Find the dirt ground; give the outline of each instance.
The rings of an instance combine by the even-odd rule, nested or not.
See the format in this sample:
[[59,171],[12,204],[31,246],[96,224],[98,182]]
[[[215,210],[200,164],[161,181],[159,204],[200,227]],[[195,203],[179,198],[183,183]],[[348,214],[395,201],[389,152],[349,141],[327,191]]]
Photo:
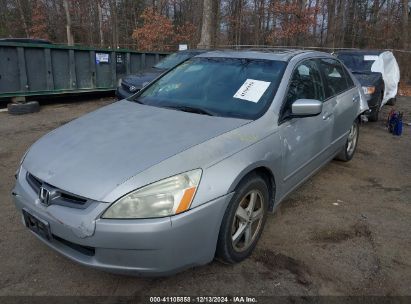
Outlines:
[[[229,266],[216,262],[166,278],[147,279],[114,275],[83,267],[59,255],[35,238],[21,223],[21,217],[13,206],[10,193],[14,183],[14,173],[23,154],[30,145],[47,132],[85,113],[110,103],[111,99],[106,98],[92,101],[49,105],[44,106],[39,113],[16,117],[0,112],[0,203],[1,207],[0,224],[0,295],[152,295],[250,295],[254,296],[277,295],[411,295],[411,127],[404,124],[404,135],[396,138],[387,132],[382,121],[362,125],[358,149],[354,159],[348,163],[334,161],[329,164],[283,202],[278,212],[269,216],[262,238],[251,258],[237,265]],[[411,122],[411,98],[400,97],[396,108],[405,111],[405,121]],[[386,106],[383,110],[385,118],[390,108]]]

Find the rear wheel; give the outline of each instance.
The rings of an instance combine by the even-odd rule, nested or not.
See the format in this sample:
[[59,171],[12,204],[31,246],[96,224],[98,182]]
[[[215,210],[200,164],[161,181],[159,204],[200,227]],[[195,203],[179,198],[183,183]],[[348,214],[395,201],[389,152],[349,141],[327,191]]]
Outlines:
[[374,110],[372,111],[368,118],[369,120],[369,121],[373,122],[377,122],[379,117],[379,108],[380,110],[379,106]]
[[393,98],[392,98],[387,101],[387,105],[394,106],[396,103],[396,97],[395,97]]
[[252,174],[242,181],[238,187],[224,215],[221,226],[217,246],[216,255],[222,262],[233,264],[241,261],[247,258],[253,251],[261,235],[266,219],[268,208],[268,203],[269,197],[268,188],[265,180],[257,174]]
[[378,103],[374,110],[371,113],[368,118],[370,122],[377,122],[379,118],[379,114],[381,106],[382,100],[383,93],[382,95],[382,92],[378,98]]
[[359,125],[358,120],[355,120],[353,124],[350,129],[347,139],[346,143],[342,151],[337,155],[336,159],[346,162],[350,161],[354,155],[354,154],[356,150],[358,141],[359,133]]

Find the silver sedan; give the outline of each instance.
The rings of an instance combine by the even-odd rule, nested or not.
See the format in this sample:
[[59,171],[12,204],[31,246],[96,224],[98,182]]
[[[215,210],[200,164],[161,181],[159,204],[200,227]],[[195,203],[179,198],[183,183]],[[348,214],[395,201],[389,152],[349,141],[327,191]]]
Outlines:
[[193,266],[207,264],[216,257],[228,263],[239,263],[252,253],[262,233],[268,212],[273,212],[285,197],[325,164],[335,158],[348,162],[353,157],[358,141],[359,127],[358,118],[367,108],[361,88],[347,69],[335,57],[321,52],[287,50],[278,52],[216,51],[196,56],[164,74],[129,99],[117,102],[81,117],[51,132],[33,144],[23,158],[16,174],[16,185],[12,192],[15,204],[27,228],[50,247],[76,262],[107,271],[140,275],[167,275]]

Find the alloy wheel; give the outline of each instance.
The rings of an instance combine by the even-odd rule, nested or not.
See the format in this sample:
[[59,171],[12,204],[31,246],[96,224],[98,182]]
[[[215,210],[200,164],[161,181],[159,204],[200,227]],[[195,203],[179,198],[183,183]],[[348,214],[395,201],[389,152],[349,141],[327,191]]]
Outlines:
[[240,202],[235,214],[232,225],[231,232],[232,244],[235,251],[242,252],[248,249],[252,244],[259,233],[259,232],[262,227],[265,209],[264,204],[264,198],[261,192],[257,190],[252,190],[246,194]]
[[347,153],[348,155],[352,155],[353,154],[357,144],[358,125],[355,122],[351,127],[348,135],[347,144]]

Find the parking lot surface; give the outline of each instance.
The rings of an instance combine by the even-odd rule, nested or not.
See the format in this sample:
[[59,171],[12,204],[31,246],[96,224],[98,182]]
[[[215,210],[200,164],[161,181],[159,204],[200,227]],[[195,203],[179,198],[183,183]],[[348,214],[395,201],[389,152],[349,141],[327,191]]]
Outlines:
[[[45,105],[39,113],[20,116],[13,116],[0,112],[0,202],[1,206],[0,237],[0,295],[114,295],[119,296],[222,295],[250,295],[254,296],[275,295],[411,295],[411,127],[404,124],[404,134],[400,137],[394,137],[385,130],[384,119],[391,107],[385,106],[379,122],[364,124],[360,130],[359,146],[353,160],[348,163],[334,161],[327,165],[286,200],[275,214],[269,215],[261,240],[251,258],[237,265],[224,265],[215,261],[208,265],[188,270],[170,277],[151,279],[114,275],[83,267],[63,257],[50,249],[36,238],[23,226],[20,215],[14,208],[10,193],[14,183],[14,173],[25,150],[41,136],[83,114],[113,102],[110,98],[82,102]],[[405,121],[411,121],[411,98],[400,97],[396,108],[404,112]]]

